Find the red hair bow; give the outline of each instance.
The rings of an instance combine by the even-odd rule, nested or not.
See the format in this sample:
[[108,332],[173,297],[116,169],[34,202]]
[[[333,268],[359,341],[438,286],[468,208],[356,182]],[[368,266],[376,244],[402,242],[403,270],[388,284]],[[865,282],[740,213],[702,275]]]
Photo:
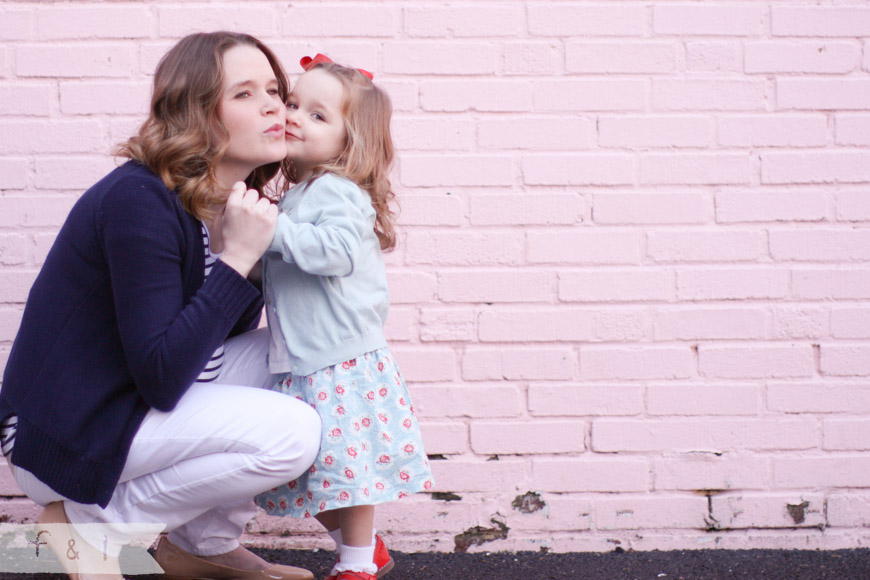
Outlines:
[[[330,58],[322,54],[318,53],[315,57],[304,57],[300,60],[300,64],[306,72],[318,64],[329,63],[333,62]],[[373,80],[373,75],[371,72],[357,68],[358,71],[370,80]]]

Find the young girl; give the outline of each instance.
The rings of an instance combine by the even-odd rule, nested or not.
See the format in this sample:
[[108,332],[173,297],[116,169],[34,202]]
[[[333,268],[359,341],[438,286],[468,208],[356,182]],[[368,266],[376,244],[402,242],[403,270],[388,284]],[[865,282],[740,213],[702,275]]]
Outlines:
[[408,391],[385,341],[382,327],[388,311],[388,291],[382,252],[396,246],[389,202],[393,196],[387,174],[394,155],[389,129],[391,106],[387,95],[372,83],[370,73],[334,64],[322,55],[300,61],[305,70],[288,99],[285,177],[295,185],[282,198],[275,237],[264,259],[264,290],[271,333],[270,370],[278,375],[275,389],[308,402],[320,413],[323,424],[320,454],[307,474],[257,497],[257,503],[271,515],[316,516],[339,546],[339,559],[327,580],[374,580],[392,568],[392,561],[373,529],[374,505],[432,488],[433,481]]

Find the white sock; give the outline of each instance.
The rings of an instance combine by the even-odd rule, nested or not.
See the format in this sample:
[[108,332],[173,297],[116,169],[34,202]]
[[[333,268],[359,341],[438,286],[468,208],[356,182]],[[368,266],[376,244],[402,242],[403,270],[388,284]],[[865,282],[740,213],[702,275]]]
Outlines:
[[336,530],[328,531],[328,535],[332,538],[335,543],[335,547],[336,551],[340,550],[342,543],[342,534],[340,528],[334,529]]
[[376,543],[376,538],[377,530],[374,528],[373,527],[372,534],[372,546],[374,547]]
[[336,564],[335,568],[339,571],[349,570],[365,572],[371,574],[376,574],[377,568],[373,561],[374,555],[374,544],[364,547],[349,546],[342,544],[340,547],[340,561]]

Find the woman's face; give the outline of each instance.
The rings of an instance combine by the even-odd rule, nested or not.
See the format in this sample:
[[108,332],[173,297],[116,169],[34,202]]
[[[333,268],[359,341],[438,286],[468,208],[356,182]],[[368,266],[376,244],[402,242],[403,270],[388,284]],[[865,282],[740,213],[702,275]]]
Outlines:
[[218,179],[223,186],[230,187],[233,183],[244,180],[256,167],[279,161],[285,156],[285,106],[282,101],[276,76],[266,56],[257,48],[245,45],[239,45],[226,50],[223,56],[223,84],[220,108],[221,119],[228,133],[228,146],[217,168]]

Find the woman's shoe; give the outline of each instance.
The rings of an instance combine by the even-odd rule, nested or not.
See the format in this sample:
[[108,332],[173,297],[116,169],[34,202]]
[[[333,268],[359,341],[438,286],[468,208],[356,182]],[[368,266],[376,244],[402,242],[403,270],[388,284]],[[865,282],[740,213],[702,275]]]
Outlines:
[[154,557],[164,571],[164,577],[168,580],[313,580],[313,574],[306,569],[282,565],[272,565],[260,570],[252,570],[238,569],[214,563],[184,551],[170,543],[164,535],[159,542]]
[[[380,579],[389,572],[394,566],[394,561],[387,549],[381,537],[376,534],[375,537],[374,562],[377,566],[376,578]],[[324,579],[326,580],[338,580],[341,576],[337,574],[332,574]]]
[[[119,559],[112,557],[108,557],[81,538],[68,519],[62,502],[54,502],[47,505],[38,519],[38,525],[50,528],[43,538],[62,565],[65,571],[71,580],[124,580],[120,568]],[[71,552],[75,557],[70,557]]]

